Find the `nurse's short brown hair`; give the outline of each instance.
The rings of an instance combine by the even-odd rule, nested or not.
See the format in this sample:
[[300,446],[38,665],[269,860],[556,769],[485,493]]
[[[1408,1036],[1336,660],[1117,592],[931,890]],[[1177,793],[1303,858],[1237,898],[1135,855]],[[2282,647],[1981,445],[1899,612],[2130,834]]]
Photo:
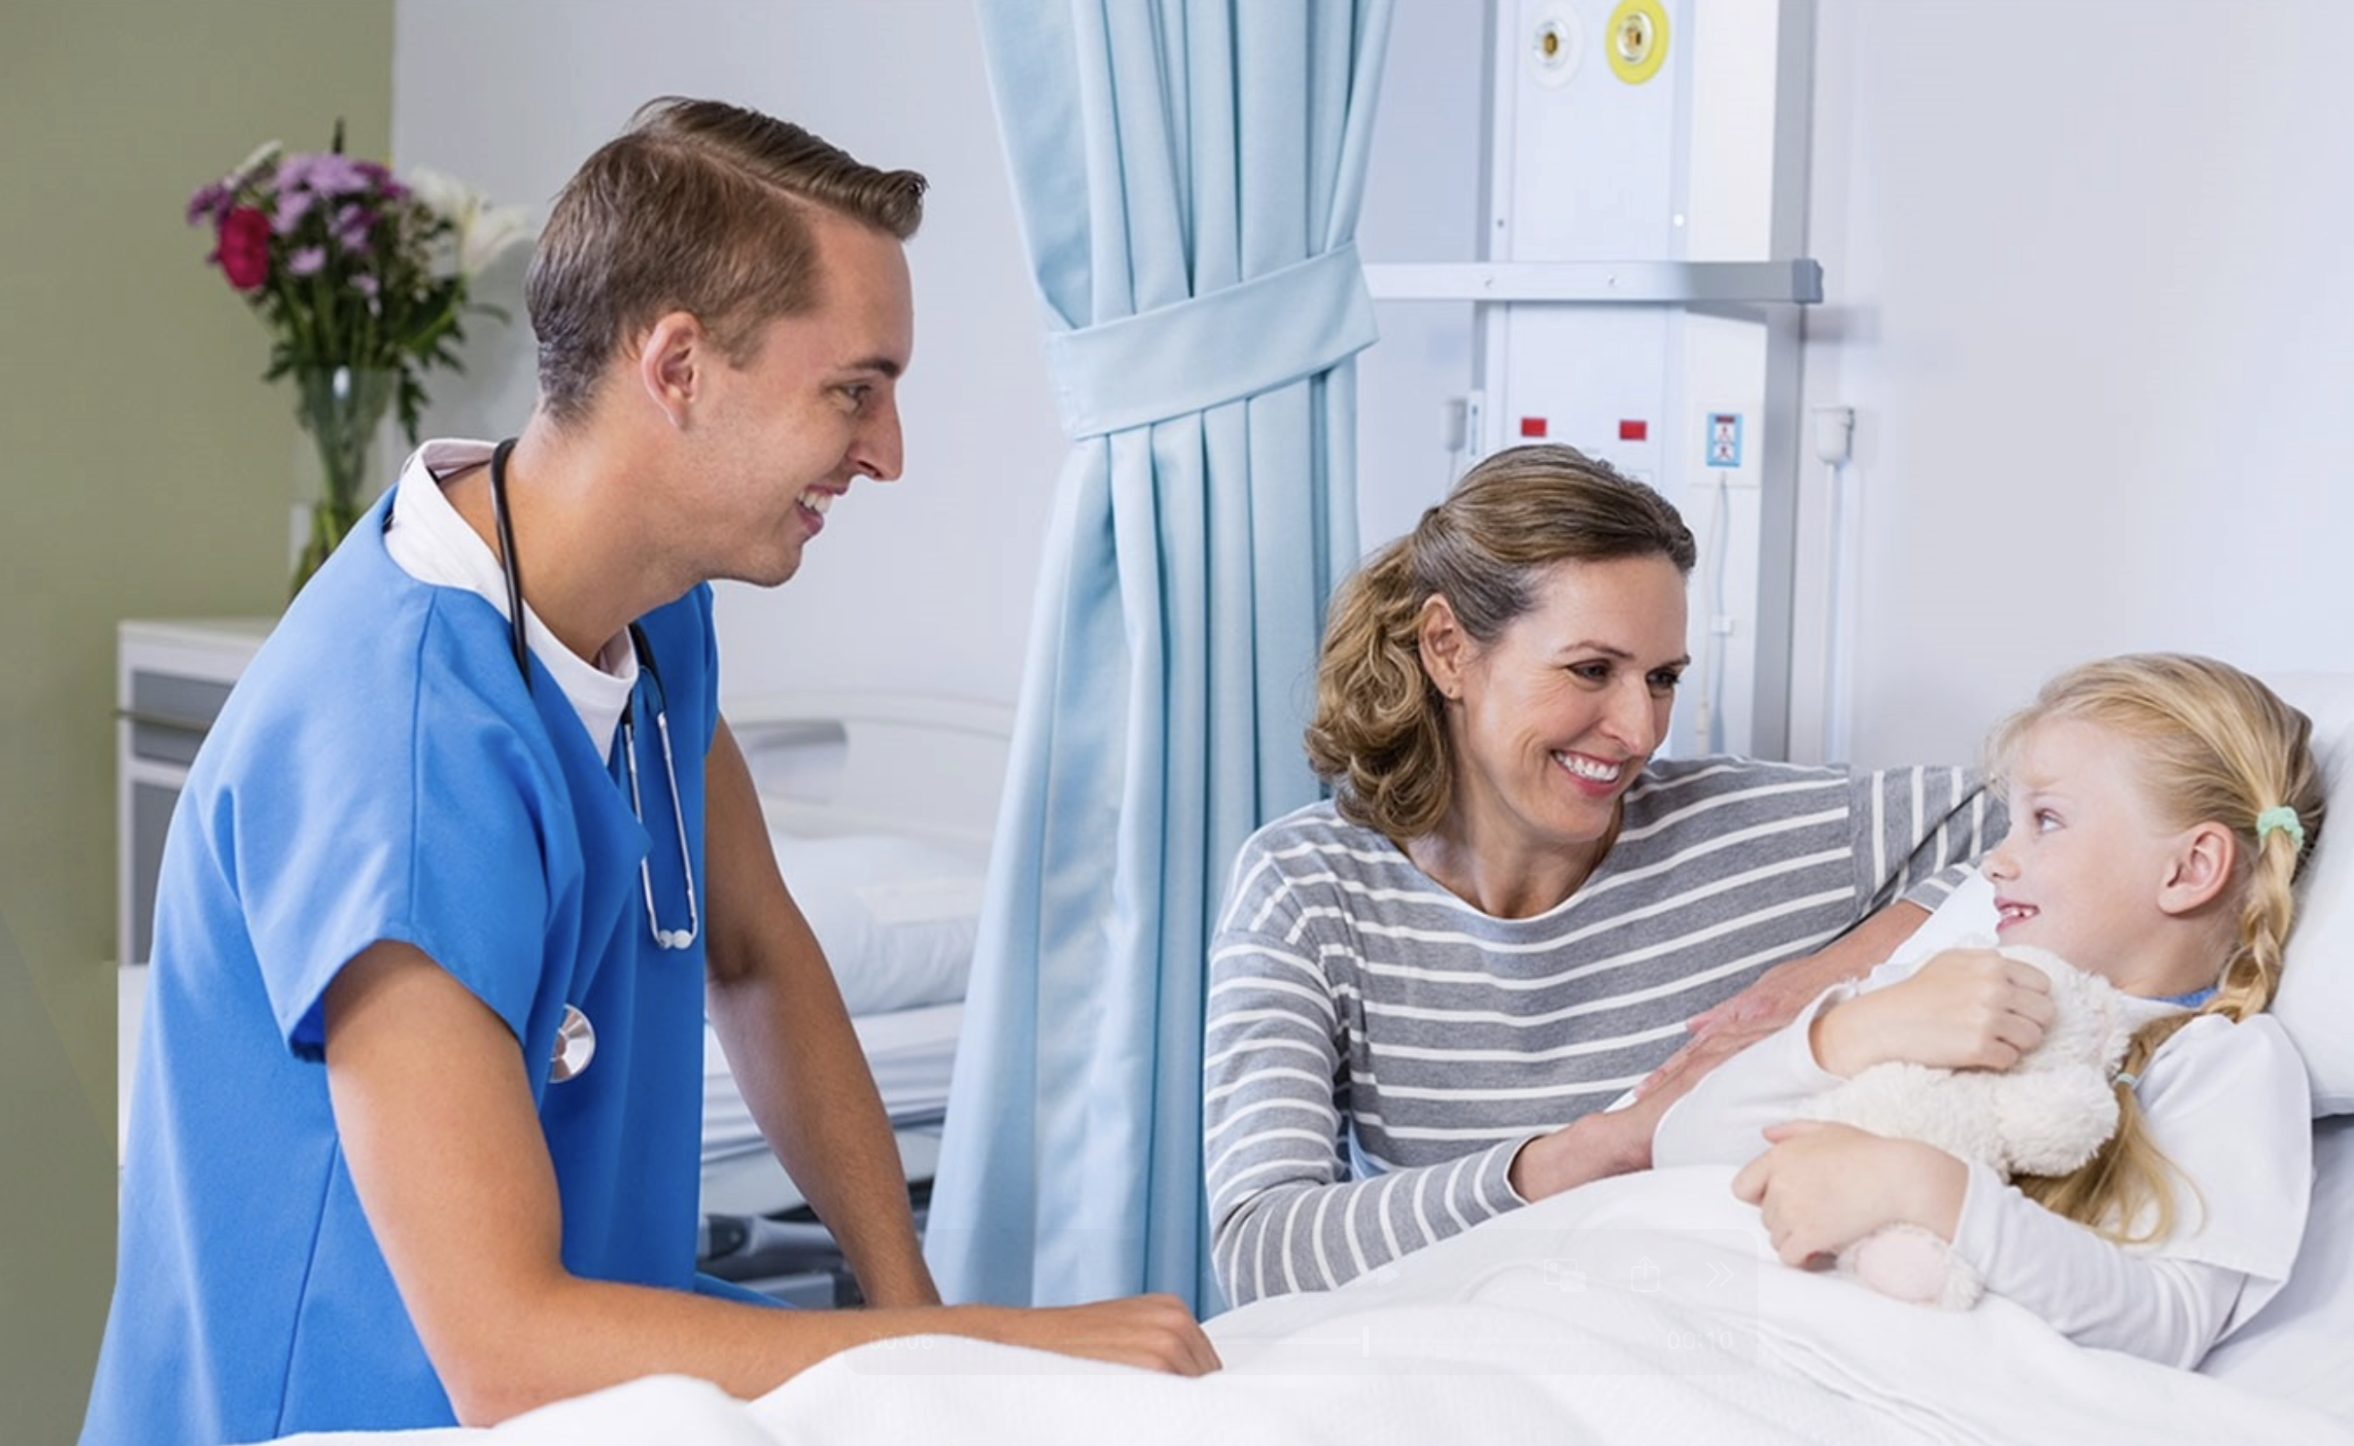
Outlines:
[[673,310],[696,316],[731,362],[745,365],[770,321],[810,310],[823,290],[808,210],[818,206],[906,241],[920,225],[926,180],[917,172],[869,167],[801,127],[737,105],[672,97],[643,106],[624,133],[592,154],[559,194],[530,264],[525,301],[537,341],[541,404],[558,425],[584,416],[610,360],[640,331]]

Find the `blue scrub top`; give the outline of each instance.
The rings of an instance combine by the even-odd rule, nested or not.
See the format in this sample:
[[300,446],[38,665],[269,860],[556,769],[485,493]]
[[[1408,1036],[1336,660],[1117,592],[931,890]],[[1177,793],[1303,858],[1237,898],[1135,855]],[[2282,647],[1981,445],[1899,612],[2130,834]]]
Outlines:
[[[527,692],[502,617],[480,596],[412,579],[385,550],[389,492],[295,601],[234,692],[190,772],[161,861],[150,996],[137,1070],[113,1303],[83,1441],[244,1443],[301,1431],[449,1426],[455,1419],[363,1213],[339,1142],[323,1062],[322,998],[342,965],[379,940],[413,943],[475,993],[520,1040],[561,1191],[564,1265],[578,1276],[689,1290],[695,1281],[705,947],[663,952],[651,940],[638,866],[650,854],[655,898],[666,928],[687,920],[676,823],[652,714],[664,689],[697,891],[702,887],[705,757],[716,727],[716,656],[708,587],[641,619],[665,689],[640,676],[637,738],[646,824],[632,817],[618,755],[601,757],[559,686],[536,659]],[[594,1063],[573,1081],[550,1083],[557,1029],[566,1004],[579,1006],[597,1031]]]

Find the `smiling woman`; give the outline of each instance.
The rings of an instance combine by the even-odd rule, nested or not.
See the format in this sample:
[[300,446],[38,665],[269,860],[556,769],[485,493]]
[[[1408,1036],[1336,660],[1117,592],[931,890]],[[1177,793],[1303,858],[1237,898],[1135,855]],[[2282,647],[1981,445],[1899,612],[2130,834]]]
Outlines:
[[1662,497],[1565,447],[1536,445],[1492,456],[1340,589],[1324,643],[1308,756],[1336,796],[1269,824],[1242,849],[1212,954],[1205,1071],[1205,1140],[1216,1263],[1230,1301],[1331,1286],[1528,1201],[1648,1164],[1652,1124],[1701,1070],[1687,1065],[1624,1111],[1603,1108],[1675,1054],[1694,1018],[1749,990],[1773,967],[1842,941],[1768,991],[1761,1018],[1793,1011],[1828,980],[1861,971],[1919,922],[1951,886],[1950,867],[1977,855],[1996,821],[1974,778],[1955,768],[1864,774],[1736,759],[1660,760],[1684,653],[1691,533]]

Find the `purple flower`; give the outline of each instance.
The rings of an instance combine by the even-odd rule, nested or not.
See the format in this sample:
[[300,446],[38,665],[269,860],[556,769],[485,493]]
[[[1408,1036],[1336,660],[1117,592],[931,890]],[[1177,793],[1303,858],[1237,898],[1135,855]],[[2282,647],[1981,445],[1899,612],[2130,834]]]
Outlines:
[[362,272],[353,275],[349,281],[352,289],[367,298],[372,304],[377,300],[379,293],[379,281],[373,274]]
[[225,183],[216,181],[200,188],[189,200],[186,215],[187,224],[193,225],[203,221],[217,221],[230,204],[231,196],[230,189]]
[[343,250],[356,252],[365,249],[376,219],[373,214],[354,204],[346,204],[337,211],[330,228],[332,237]]
[[310,192],[296,188],[280,191],[273,220],[273,230],[282,237],[290,235],[315,205],[316,197]]
[[346,156],[330,152],[300,154],[287,157],[280,164],[277,179],[280,190],[303,188],[328,197],[363,193],[370,189],[371,180],[361,164]]
[[295,250],[288,256],[287,269],[292,275],[305,277],[315,275],[324,267],[326,259],[325,247],[311,246]]

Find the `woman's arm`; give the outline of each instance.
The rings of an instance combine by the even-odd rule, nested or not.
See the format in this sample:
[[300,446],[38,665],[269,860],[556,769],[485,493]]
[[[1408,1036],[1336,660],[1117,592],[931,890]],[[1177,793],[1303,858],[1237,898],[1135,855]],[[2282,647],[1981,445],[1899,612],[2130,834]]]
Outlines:
[[1898,902],[1880,910],[1814,954],[1767,969],[1749,989],[1689,1021],[1692,1039],[1637,1088],[1638,1099],[1663,1093],[1671,1103],[1729,1058],[1786,1026],[1829,988],[1861,978],[1887,959],[1918,930],[1929,914],[1917,904]]
[[1229,1303],[1240,1305],[1268,1295],[1328,1289],[1519,1205],[1507,1176],[1521,1139],[1502,1141],[1438,1165],[1391,1171],[1368,1180],[1349,1181],[1347,1106],[1339,1008],[1321,971],[1280,934],[1229,928],[1212,948],[1204,1065],[1204,1144],[1214,1263]]

